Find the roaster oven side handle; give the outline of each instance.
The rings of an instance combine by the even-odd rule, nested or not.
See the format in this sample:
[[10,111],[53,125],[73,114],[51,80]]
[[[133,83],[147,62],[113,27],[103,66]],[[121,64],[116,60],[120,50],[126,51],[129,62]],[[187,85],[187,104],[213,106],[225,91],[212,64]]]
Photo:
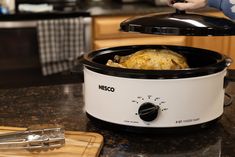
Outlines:
[[[226,89],[230,81],[231,82],[235,82],[235,78],[234,76],[230,76],[229,71],[226,76],[224,78],[224,89]],[[224,102],[224,107],[230,106],[233,102],[234,101],[234,97],[228,93],[225,93],[225,98],[228,100]],[[232,59],[228,57],[229,58],[224,59],[226,60],[226,64],[228,68],[231,64],[232,62]]]
[[[228,73],[226,77],[225,75],[224,82],[224,89],[228,86],[229,82],[235,82],[235,78],[230,76],[229,75]],[[225,60],[226,67],[229,67],[233,61],[232,60],[230,57],[227,57]]]

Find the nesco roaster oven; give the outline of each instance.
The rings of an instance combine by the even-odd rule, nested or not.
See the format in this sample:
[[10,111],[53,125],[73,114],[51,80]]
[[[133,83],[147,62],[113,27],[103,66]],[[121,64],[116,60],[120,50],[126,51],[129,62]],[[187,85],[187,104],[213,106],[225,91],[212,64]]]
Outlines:
[[[143,132],[174,132],[174,130],[192,130],[204,128],[213,124],[221,117],[223,113],[225,92],[227,67],[232,63],[230,58],[217,52],[197,48],[180,46],[160,45],[132,45],[130,46],[122,46],[103,49],[86,54],[83,59],[84,67],[84,81],[85,109],[89,118],[97,124],[104,126],[109,126],[114,129],[121,129],[126,131]],[[203,16],[198,14],[188,14],[183,11],[176,11],[176,13],[164,14],[152,14],[128,19],[120,24],[120,30],[128,32],[136,32],[149,34],[166,35],[207,36],[222,36],[235,34],[235,23],[227,19],[207,16]],[[177,70],[149,70],[127,69],[106,66],[107,61],[117,55],[126,55],[131,54],[139,50],[148,49],[168,49],[178,53],[186,58],[189,64],[189,68]]]

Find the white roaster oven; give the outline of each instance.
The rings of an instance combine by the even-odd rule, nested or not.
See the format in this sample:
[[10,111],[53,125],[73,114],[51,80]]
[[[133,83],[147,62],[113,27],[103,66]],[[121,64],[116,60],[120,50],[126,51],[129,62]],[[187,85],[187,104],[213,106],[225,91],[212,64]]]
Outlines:
[[[214,51],[190,47],[165,45],[132,45],[130,46],[124,46],[108,48],[95,51],[85,54],[83,62],[84,64],[84,83],[85,109],[89,118],[97,124],[99,123],[114,128],[134,131],[151,130],[198,127],[202,128],[218,120],[223,114],[225,91],[227,80],[226,82],[227,67],[231,64],[231,59],[226,56]],[[204,36],[222,36],[235,34],[235,23],[227,19],[196,14],[188,14],[183,11],[176,10],[176,13],[159,14],[159,13],[128,19],[120,24],[120,30],[127,32],[136,32],[148,34],[165,35]],[[179,70],[148,70],[126,69],[105,66],[108,59],[112,59],[116,55],[128,55],[137,51],[148,48],[157,49],[162,48],[169,49],[182,55],[186,58],[190,68]]]
[[88,69],[85,69],[85,78],[86,82],[85,87],[85,93],[86,111],[95,117],[102,120],[117,124],[141,127],[170,127],[194,125],[196,124],[203,123],[213,120],[221,116],[223,112],[224,93],[223,82],[226,72],[225,70],[218,73],[200,77],[193,78],[153,80],[143,79],[124,78],[104,75],[105,74],[98,74]]

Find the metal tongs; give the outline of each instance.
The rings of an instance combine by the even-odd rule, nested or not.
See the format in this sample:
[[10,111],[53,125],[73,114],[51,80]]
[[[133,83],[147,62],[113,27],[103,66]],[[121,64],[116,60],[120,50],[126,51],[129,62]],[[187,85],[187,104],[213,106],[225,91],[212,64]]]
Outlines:
[[31,151],[36,150],[44,150],[58,148],[62,147],[65,143],[64,130],[63,128],[55,127],[53,128],[47,128],[31,130],[22,131],[9,133],[0,134],[0,150],[3,149],[26,149]]

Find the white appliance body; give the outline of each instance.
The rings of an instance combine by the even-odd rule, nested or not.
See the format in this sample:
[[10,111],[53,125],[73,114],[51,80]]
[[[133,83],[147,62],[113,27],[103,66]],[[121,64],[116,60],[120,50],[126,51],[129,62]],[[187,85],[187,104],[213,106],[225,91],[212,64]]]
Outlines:
[[[161,128],[189,126],[208,122],[218,118],[223,114],[224,98],[224,79],[227,71],[225,70],[216,73],[203,76],[177,79],[148,79],[116,77],[98,73],[91,70],[85,67],[84,70],[84,85],[85,107],[86,112],[93,117],[106,122],[127,126]],[[146,120],[145,118],[141,118],[141,112],[140,107],[150,103],[150,108],[144,108],[145,111],[151,110],[151,105],[158,109],[155,115]]]

